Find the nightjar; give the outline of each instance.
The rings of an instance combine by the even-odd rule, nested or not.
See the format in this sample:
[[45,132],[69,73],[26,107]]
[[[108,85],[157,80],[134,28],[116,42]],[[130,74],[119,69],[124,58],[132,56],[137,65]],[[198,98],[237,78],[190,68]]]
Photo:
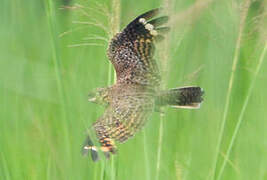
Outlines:
[[[156,17],[159,13],[160,9],[153,9],[137,17],[131,22],[119,33],[114,36],[110,43],[107,54],[116,71],[116,83],[109,87],[103,88],[99,88],[89,94],[89,101],[106,106],[106,109],[104,113],[92,126],[89,130],[89,133],[82,149],[83,154],[87,154],[90,150],[93,161],[97,161],[99,158],[98,151],[101,150],[108,159],[110,157],[110,153],[114,154],[117,152],[115,142],[122,143],[126,142],[129,138],[133,137],[146,123],[152,112],[159,110],[162,106],[169,106],[177,108],[199,108],[202,101],[203,90],[199,87],[194,86],[188,87],[177,88],[166,90],[160,90],[160,84],[161,78],[156,61],[153,56],[155,49],[155,43],[163,39],[163,35],[169,31],[169,27],[165,26],[168,20],[167,16]],[[91,136],[95,136],[100,145],[94,146]]]

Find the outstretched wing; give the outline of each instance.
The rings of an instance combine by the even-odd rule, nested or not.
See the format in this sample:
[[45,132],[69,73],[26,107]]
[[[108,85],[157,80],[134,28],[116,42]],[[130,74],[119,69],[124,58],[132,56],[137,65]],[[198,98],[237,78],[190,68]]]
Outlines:
[[151,115],[154,105],[152,98],[143,94],[141,95],[118,96],[116,101],[115,99],[112,104],[108,107],[102,117],[101,117],[95,122],[93,126],[101,146],[101,150],[104,152],[107,157],[109,157],[109,153],[116,153],[115,141],[122,143],[129,139],[131,137],[135,135],[144,125],[148,117]]
[[159,9],[154,9],[143,14],[139,16],[130,23],[122,32],[117,34],[112,40],[109,47],[108,51],[108,55],[116,71],[117,77],[117,81],[121,83],[135,83],[143,85],[159,85],[160,79],[158,68],[156,62],[153,58],[154,50],[154,45],[155,41],[163,39],[162,34],[170,29],[167,27],[160,27],[169,20],[167,16],[165,16],[153,19],[159,13]]

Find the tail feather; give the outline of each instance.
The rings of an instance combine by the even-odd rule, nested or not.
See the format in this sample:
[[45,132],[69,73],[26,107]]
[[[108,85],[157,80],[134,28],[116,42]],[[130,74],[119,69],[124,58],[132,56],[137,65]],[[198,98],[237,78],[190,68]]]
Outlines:
[[160,106],[166,106],[166,105],[177,108],[187,108],[192,109],[199,108],[201,103],[203,100],[202,96],[204,93],[203,89],[199,87],[194,86],[196,87],[191,86],[193,87],[188,87],[176,88],[168,90],[161,92],[156,101],[156,104]]

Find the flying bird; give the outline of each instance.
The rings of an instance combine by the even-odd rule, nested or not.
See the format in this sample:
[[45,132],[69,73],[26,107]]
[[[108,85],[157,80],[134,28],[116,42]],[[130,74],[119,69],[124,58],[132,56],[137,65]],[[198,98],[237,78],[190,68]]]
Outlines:
[[110,87],[102,88],[98,88],[89,94],[89,101],[102,105],[106,107],[104,114],[92,125],[90,132],[95,136],[99,143],[99,146],[94,145],[91,137],[87,136],[82,150],[83,154],[88,154],[90,151],[93,161],[99,160],[98,152],[102,151],[107,159],[111,154],[115,154],[117,150],[115,143],[123,143],[136,134],[146,123],[151,114],[155,111],[159,111],[162,106],[169,106],[177,108],[199,108],[202,101],[203,89],[196,86],[176,88],[165,90],[160,89],[161,76],[155,59],[154,60],[155,43],[165,38],[163,35],[169,31],[169,27],[165,26],[168,20],[168,16],[157,17],[161,9],[153,9],[137,17],[124,28],[121,32],[116,34],[111,41],[107,53],[109,59],[115,68],[116,74],[116,83]]

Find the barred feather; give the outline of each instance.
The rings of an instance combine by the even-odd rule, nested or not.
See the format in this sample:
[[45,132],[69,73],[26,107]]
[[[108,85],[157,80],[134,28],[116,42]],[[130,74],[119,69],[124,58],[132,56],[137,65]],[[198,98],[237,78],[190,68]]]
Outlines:
[[157,106],[167,106],[165,105],[171,106],[177,108],[199,108],[201,103],[203,100],[202,96],[204,93],[204,91],[199,87],[191,86],[193,87],[186,87],[176,88],[164,91],[161,92],[156,99],[156,102]]
[[150,21],[149,20],[159,14],[160,9],[155,9],[141,15],[132,21],[122,32],[117,34],[112,40],[109,47],[108,52],[109,58],[113,64],[116,71],[117,77],[117,81],[123,83],[137,83],[142,85],[155,86],[159,86],[160,82],[160,77],[158,67],[156,62],[153,58],[155,46],[155,41],[163,38],[163,34],[167,31],[168,27],[159,27],[164,24],[169,20],[167,16],[156,18]]

